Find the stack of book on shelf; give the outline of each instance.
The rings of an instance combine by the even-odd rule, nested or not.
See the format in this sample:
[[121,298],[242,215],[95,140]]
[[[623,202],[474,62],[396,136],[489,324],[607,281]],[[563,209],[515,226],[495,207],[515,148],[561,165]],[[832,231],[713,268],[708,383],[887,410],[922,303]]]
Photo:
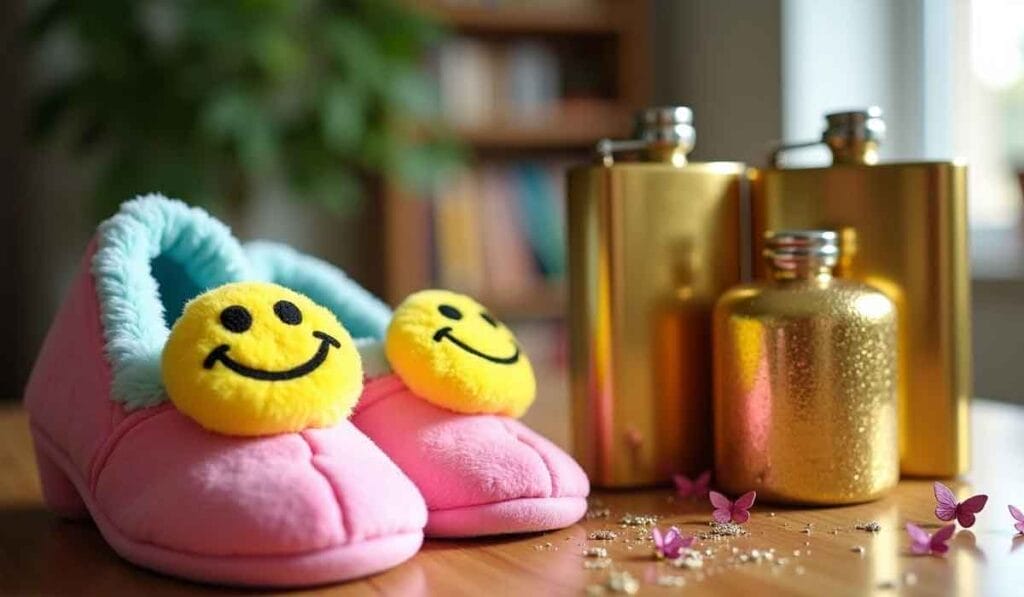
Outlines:
[[555,296],[549,289],[561,287],[566,267],[565,253],[564,179],[566,162],[492,162],[461,172],[440,189],[433,201],[434,279],[444,286],[507,305],[530,300],[540,295]]
[[[542,35],[524,35],[513,37],[491,37],[461,33],[444,41],[434,52],[429,62],[432,73],[439,85],[440,101],[444,117],[456,130],[468,133],[507,128],[541,131],[552,124],[573,127],[605,122],[619,110],[614,99],[615,80],[607,64],[610,50],[615,46],[607,36],[580,36],[570,40]],[[558,9],[581,4],[554,2],[532,12],[558,14]],[[533,5],[520,3],[504,3],[494,9]],[[584,10],[573,14],[587,14]]]
[[553,117],[561,92],[558,58],[553,50],[543,43],[534,41],[520,41],[507,45],[498,45],[467,37],[457,37],[445,43],[436,52],[436,67],[441,97],[441,104],[446,120],[459,128],[477,128],[509,122],[526,121],[533,126],[540,126]]

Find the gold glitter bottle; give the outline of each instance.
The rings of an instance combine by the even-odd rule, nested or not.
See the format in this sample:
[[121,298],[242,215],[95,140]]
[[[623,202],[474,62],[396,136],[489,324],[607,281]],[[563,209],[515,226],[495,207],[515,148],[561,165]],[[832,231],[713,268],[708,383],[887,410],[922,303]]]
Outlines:
[[776,502],[820,505],[854,503],[876,499],[895,486],[899,479],[897,404],[898,372],[897,319],[896,305],[881,291],[859,282],[832,277],[833,268],[839,263],[839,236],[833,231],[781,231],[767,234],[765,252],[770,272],[768,281],[735,287],[720,298],[714,310],[714,401],[716,486],[733,495],[756,489],[760,498]]
[[744,168],[739,162],[689,163],[687,157],[696,140],[691,111],[683,106],[645,109],[638,114],[636,138],[623,141],[602,140],[597,146],[597,163],[572,169],[568,182],[569,321],[571,348],[574,454],[596,486],[619,487],[665,484],[676,471],[694,476],[711,466],[711,418],[710,312],[717,297],[740,279],[740,197]]
[[[840,276],[859,280],[883,290],[897,305],[900,319],[901,371],[901,470],[904,475],[950,477],[966,472],[969,465],[968,414],[971,382],[970,283],[967,248],[966,165],[953,161],[879,163],[878,149],[886,127],[878,108],[827,115],[827,127],[820,141],[777,149],[773,158],[793,147],[823,143],[832,151],[833,166],[817,168],[769,168],[753,171],[751,189],[752,238],[756,256],[765,230],[825,228],[840,231],[844,258],[837,271]],[[755,277],[763,279],[768,273],[765,267],[755,268]]]

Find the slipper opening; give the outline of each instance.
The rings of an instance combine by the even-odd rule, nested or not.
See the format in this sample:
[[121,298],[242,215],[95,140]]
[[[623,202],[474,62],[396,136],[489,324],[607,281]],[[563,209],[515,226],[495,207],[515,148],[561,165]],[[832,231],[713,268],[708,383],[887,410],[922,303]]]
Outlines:
[[107,354],[113,369],[113,398],[132,408],[150,406],[165,400],[160,369],[160,357],[171,326],[180,315],[188,300],[208,289],[250,277],[245,255],[228,228],[203,210],[160,195],[147,195],[125,202],[118,213],[100,225],[92,268],[99,300]]

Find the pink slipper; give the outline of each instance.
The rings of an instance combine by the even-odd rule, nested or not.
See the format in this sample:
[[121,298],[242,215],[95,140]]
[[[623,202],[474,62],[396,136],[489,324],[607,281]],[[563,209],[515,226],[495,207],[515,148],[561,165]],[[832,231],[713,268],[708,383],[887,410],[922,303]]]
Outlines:
[[162,386],[160,358],[171,322],[181,314],[185,302],[204,289],[258,275],[225,227],[201,211],[158,197],[149,197],[126,203],[118,214],[100,227],[44,343],[25,393],[45,501],[56,512],[67,517],[91,517],[110,546],[130,562],[165,573],[199,581],[261,586],[313,585],[360,577],[392,567],[416,554],[421,544],[426,516],[425,504],[411,481],[362,433],[346,419],[331,427],[253,438],[228,436],[208,431],[168,403]]
[[[503,412],[518,416],[532,398],[532,387],[508,397],[508,404],[496,406],[480,403],[475,415],[449,409],[446,404],[457,404],[465,398],[451,399],[457,392],[439,395],[428,401],[422,393],[409,388],[393,369],[382,342],[364,342],[361,350],[367,382],[351,421],[385,452],[419,488],[430,510],[425,533],[435,537],[465,537],[550,530],[572,525],[585,514],[589,483],[580,466],[562,450],[509,416],[482,412]],[[392,321],[390,312],[335,268],[284,246],[267,243],[252,243],[247,248],[252,265],[260,271],[259,277],[296,289],[338,312],[361,313],[362,335],[382,339]],[[457,330],[429,329],[424,335],[429,346],[442,339],[445,347],[465,342]],[[484,312],[468,314],[461,324],[475,324],[481,333],[501,325]],[[513,361],[519,355],[517,346],[515,355],[502,353],[489,359],[498,364]],[[487,360],[487,356],[468,344],[461,347]],[[512,346],[500,346],[494,350],[509,350]],[[350,329],[356,323],[344,320]]]
[[576,462],[558,447],[512,418],[494,415],[466,415],[435,406],[413,393],[396,374],[369,379],[352,419],[353,423],[373,440],[412,479],[426,500],[429,512],[426,534],[435,537],[465,537],[542,531],[567,527],[578,521],[586,513],[589,484],[586,476]]

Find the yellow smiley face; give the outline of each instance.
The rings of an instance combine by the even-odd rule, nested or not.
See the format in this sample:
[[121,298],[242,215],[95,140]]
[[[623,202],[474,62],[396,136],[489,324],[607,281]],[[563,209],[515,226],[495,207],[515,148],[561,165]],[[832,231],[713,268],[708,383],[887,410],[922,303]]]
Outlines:
[[332,425],[349,414],[362,389],[362,362],[351,338],[332,313],[299,293],[273,284],[245,282],[226,285],[207,292],[190,301],[172,329],[162,355],[162,375],[168,396],[179,410],[209,430],[231,435],[253,436],[291,432]]
[[535,399],[536,385],[532,367],[510,330],[494,318],[477,302],[466,296],[443,290],[426,290],[411,295],[397,308],[387,331],[385,348],[388,360],[395,371],[414,392],[436,405],[464,413],[489,413],[520,417]]

